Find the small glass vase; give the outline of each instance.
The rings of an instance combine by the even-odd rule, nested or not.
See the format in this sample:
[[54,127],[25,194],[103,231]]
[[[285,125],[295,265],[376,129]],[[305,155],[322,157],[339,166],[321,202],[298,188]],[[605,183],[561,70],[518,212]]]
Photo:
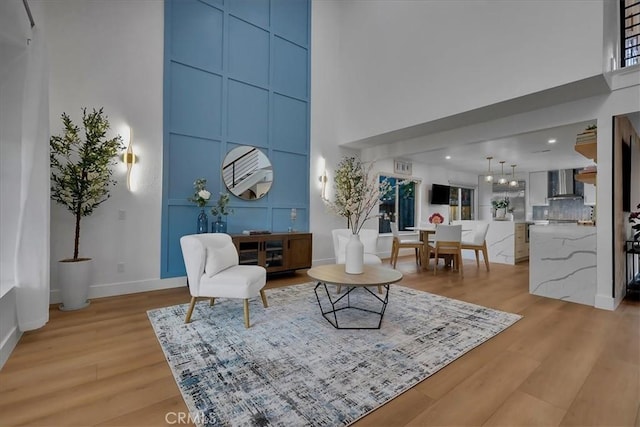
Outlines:
[[226,233],[227,231],[227,225],[226,221],[223,221],[221,216],[218,216],[216,221],[212,224],[212,232],[215,233]]
[[208,217],[204,209],[201,209],[201,211],[197,219],[197,233],[199,234],[208,232]]

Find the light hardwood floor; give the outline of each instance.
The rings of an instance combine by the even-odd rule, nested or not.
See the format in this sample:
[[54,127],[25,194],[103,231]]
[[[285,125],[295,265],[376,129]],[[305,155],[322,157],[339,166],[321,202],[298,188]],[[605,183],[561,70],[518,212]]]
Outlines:
[[[528,295],[528,265],[511,266],[492,264],[490,273],[471,262],[466,262],[464,279],[455,272],[445,271],[435,276],[430,272],[418,272],[412,256],[399,259],[398,267],[405,275],[401,285],[502,310],[522,314],[524,318],[502,333],[463,356],[421,383],[359,421],[355,426],[424,426],[433,425],[480,426],[568,425],[579,426],[640,426],[640,302],[627,300],[613,313],[580,305]],[[49,322],[43,329],[25,333],[0,374],[0,426],[25,425],[49,426],[60,425],[143,426],[176,425],[178,414],[187,410],[146,315],[148,309],[189,302],[188,289],[180,288],[94,300],[89,308],[75,312],[60,312],[52,305]],[[269,280],[267,288],[296,284],[309,281],[304,271],[291,276]],[[239,301],[237,321],[242,322],[242,309]],[[258,299],[252,310],[262,309]]]

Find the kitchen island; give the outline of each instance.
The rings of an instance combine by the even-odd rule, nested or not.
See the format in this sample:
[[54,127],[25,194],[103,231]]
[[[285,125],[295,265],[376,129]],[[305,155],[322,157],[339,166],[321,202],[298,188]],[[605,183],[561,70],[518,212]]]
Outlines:
[[[489,226],[486,237],[488,256],[490,262],[513,265],[521,261],[528,259],[529,254],[529,250],[527,238],[527,223],[520,221],[484,221],[464,220],[462,221],[454,221],[453,224],[462,224],[462,241],[469,241],[473,239],[473,230],[481,223],[489,223]],[[463,259],[475,259],[475,252],[471,250],[463,250]]]
[[548,225],[530,225],[529,289],[532,294],[593,306],[595,305],[596,285],[596,226],[580,226],[576,224],[552,224]]

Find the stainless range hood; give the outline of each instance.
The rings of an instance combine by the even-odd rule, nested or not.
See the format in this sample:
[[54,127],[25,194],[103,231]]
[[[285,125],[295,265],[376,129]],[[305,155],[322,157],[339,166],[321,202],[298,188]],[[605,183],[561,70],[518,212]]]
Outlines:
[[581,184],[574,181],[574,169],[564,169],[560,170],[548,171],[548,200],[583,199],[582,191],[578,191],[576,184]]

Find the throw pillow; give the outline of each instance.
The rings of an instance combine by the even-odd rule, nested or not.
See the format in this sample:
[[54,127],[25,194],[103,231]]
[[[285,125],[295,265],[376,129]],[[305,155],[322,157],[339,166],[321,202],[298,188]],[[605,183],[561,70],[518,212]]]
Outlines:
[[219,272],[223,270],[238,264],[238,255],[232,243],[231,244],[220,248],[207,248],[207,251],[205,267],[205,273],[210,277],[212,277]]

